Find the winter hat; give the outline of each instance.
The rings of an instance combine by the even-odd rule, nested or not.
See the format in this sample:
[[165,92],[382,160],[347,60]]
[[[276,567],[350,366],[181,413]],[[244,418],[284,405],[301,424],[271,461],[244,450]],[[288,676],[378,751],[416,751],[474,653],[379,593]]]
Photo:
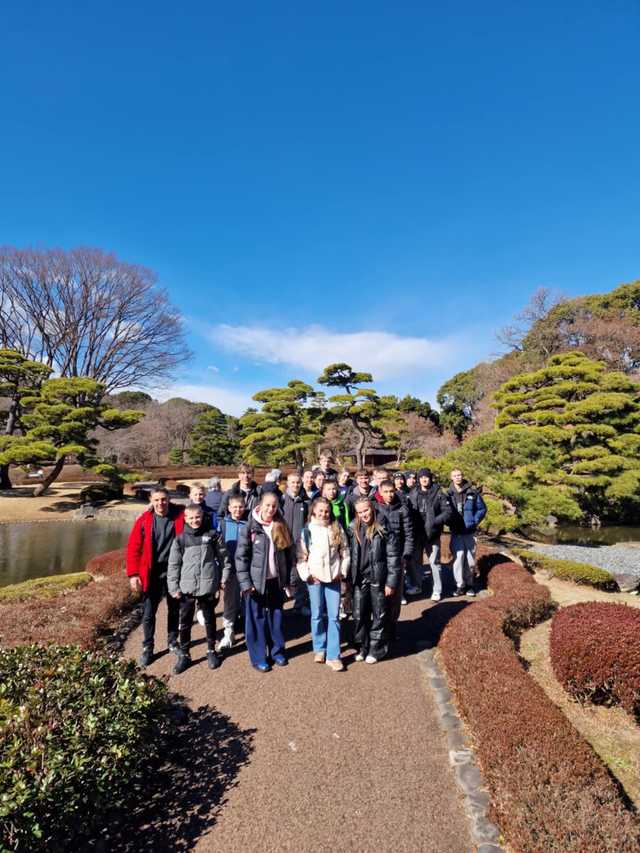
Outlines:
[[422,468],[418,470],[417,475],[418,479],[422,478],[423,477],[427,477],[431,479],[433,479],[433,475],[431,470],[427,468]]
[[416,473],[417,472],[410,470],[404,472],[405,476],[405,479],[408,479],[410,477],[416,477]]
[[265,475],[265,482],[269,482],[276,483],[281,479],[282,473],[280,469],[275,468]]

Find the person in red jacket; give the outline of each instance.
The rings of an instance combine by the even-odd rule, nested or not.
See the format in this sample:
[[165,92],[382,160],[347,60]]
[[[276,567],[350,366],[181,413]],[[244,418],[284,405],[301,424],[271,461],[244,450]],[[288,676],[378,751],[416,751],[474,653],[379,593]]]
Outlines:
[[167,574],[169,554],[175,536],[182,532],[184,525],[184,508],[170,503],[168,492],[164,487],[156,487],[150,495],[150,507],[135,521],[128,540],[126,570],[130,580],[131,590],[143,593],[143,651],[138,663],[145,668],[153,661],[154,641],[157,608],[164,597],[167,602],[167,627],[169,651],[177,654],[180,602],[167,593]]

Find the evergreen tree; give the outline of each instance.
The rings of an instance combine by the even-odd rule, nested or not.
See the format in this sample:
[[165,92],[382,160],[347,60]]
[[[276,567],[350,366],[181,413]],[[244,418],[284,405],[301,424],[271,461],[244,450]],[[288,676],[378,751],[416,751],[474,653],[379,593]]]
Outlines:
[[239,450],[239,442],[234,430],[238,420],[223,414],[219,409],[212,407],[200,415],[197,419],[191,434],[191,444],[188,454],[190,464],[201,465],[230,465],[237,461]]
[[104,385],[86,377],[48,379],[42,383],[39,396],[22,397],[24,434],[5,437],[0,445],[0,464],[53,464],[53,469],[36,489],[36,493],[42,494],[59,475],[68,458],[73,457],[82,465],[108,477],[116,474],[115,466],[99,462],[95,454],[97,440],[93,433],[98,426],[108,430],[120,429],[136,423],[142,416],[141,412],[109,408],[103,401],[106,389]]
[[[29,360],[16,350],[0,350],[0,399],[5,400],[5,408],[0,411],[0,451],[11,442],[9,437],[23,432],[22,418],[24,411],[23,399],[26,396],[32,399],[39,395],[42,382],[47,379],[51,371],[48,367],[38,362]],[[12,486],[9,474],[9,463],[0,464],[0,489],[10,489]]]
[[242,437],[240,442],[243,458],[253,463],[279,464],[293,461],[300,467],[304,462],[305,455],[311,455],[322,437],[324,394],[316,391],[309,385],[299,380],[291,380],[286,387],[266,389],[255,394],[252,399],[262,404],[261,411],[249,410],[240,419]]

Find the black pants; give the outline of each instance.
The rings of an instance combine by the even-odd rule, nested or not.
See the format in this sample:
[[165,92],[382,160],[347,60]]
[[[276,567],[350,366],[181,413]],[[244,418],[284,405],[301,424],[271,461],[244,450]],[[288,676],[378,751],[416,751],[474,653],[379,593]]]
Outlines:
[[192,625],[196,604],[203,614],[205,623],[205,628],[208,650],[214,651],[216,631],[215,624],[215,606],[216,600],[213,595],[197,596],[182,594],[179,604],[180,627],[179,632],[181,652],[188,653],[191,641]]
[[363,579],[354,586],[353,597],[354,642],[364,656],[369,654],[378,659],[382,659],[387,653],[389,648],[388,629],[388,613],[387,602],[384,592],[384,587],[371,583],[369,579]]
[[161,576],[152,576],[148,589],[143,595],[143,615],[142,619],[143,633],[143,646],[153,649],[156,624],[156,615],[158,607],[164,597],[167,602],[167,645],[177,643],[179,626],[179,601],[168,594],[166,580],[166,573]]

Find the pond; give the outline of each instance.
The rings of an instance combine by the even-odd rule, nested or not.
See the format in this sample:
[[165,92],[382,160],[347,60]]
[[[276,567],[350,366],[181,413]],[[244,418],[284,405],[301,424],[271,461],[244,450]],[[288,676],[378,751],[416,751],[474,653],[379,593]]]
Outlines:
[[613,545],[621,543],[640,542],[640,527],[632,526],[612,526],[592,529],[584,527],[566,525],[555,528],[531,528],[526,530],[527,537],[535,541],[547,544],[571,544],[596,547],[603,545]]
[[104,552],[125,547],[132,522],[124,520],[42,522],[18,524],[0,524],[0,586],[13,584],[38,577],[82,571],[90,558]]

